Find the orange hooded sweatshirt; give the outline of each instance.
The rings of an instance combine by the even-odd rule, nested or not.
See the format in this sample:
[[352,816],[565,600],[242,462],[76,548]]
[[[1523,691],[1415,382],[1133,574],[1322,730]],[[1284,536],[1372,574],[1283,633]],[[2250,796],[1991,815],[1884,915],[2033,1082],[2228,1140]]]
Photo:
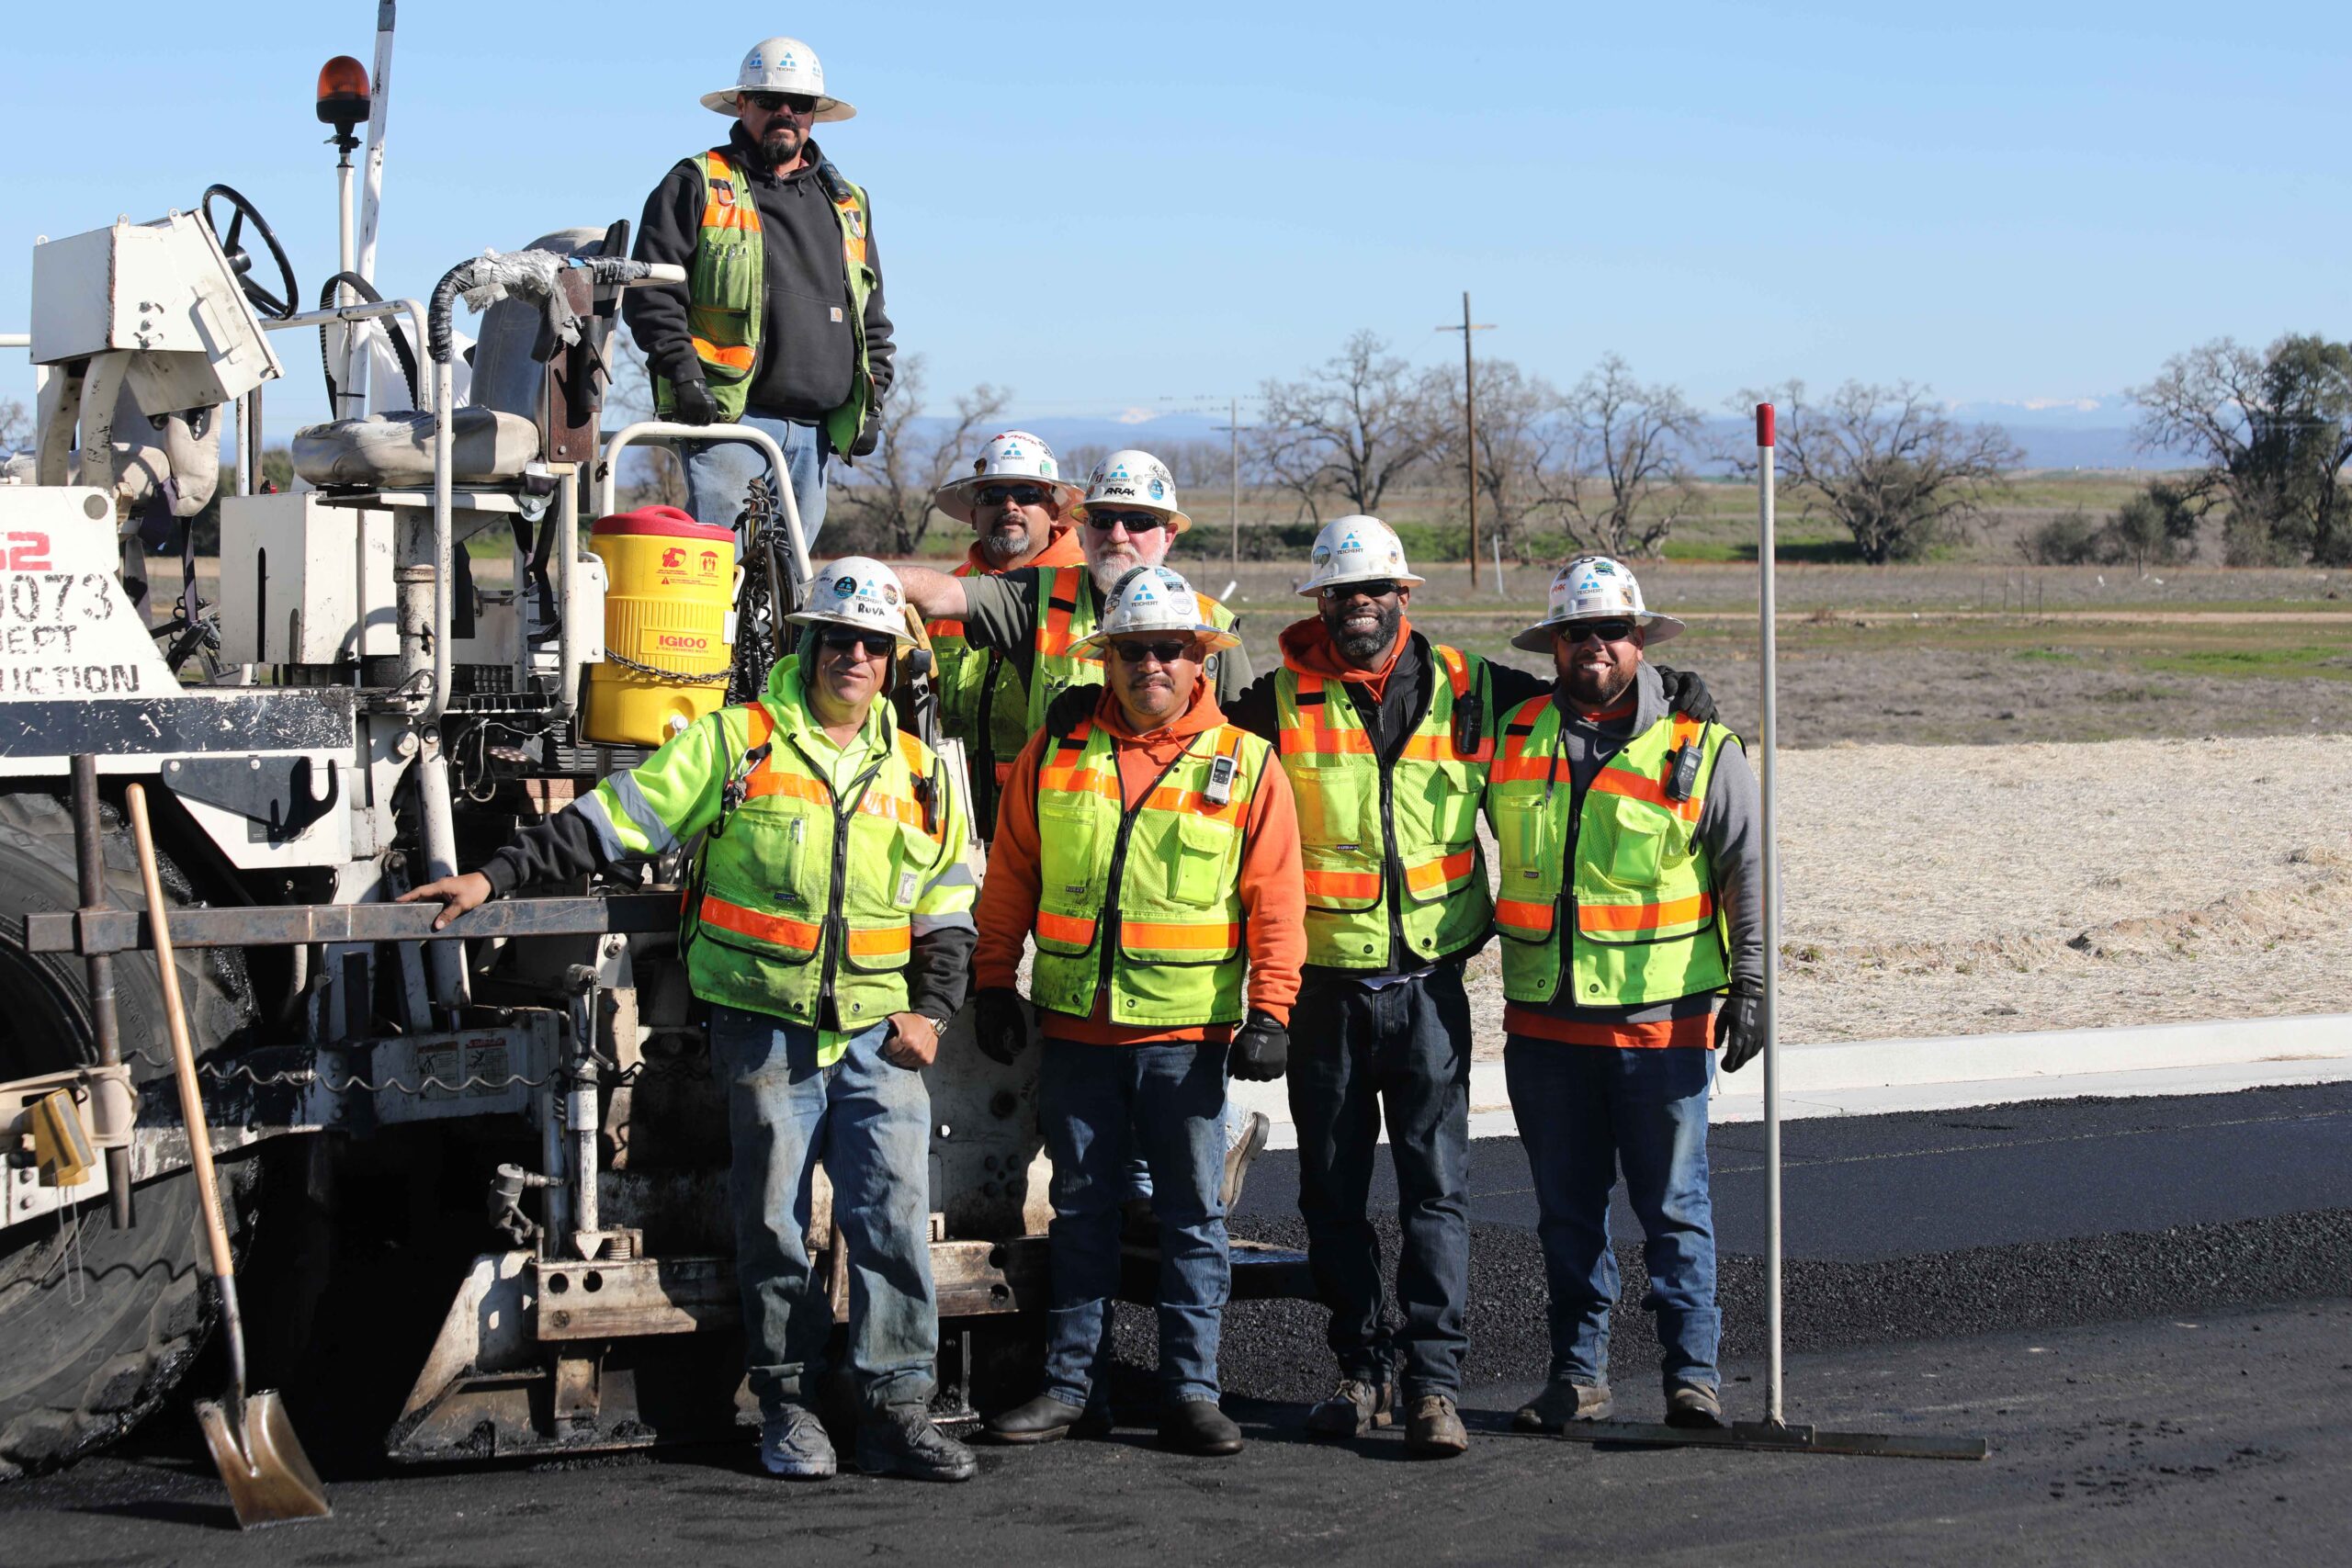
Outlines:
[[1383,698],[1387,680],[1413,632],[1409,620],[1400,615],[1397,631],[1385,658],[1377,670],[1363,670],[1349,664],[1337,648],[1327,625],[1317,616],[1295,622],[1280,633],[1279,643],[1286,664],[1298,672],[1366,685],[1375,704]]
[[[1035,567],[1047,571],[1063,566],[1080,564],[1084,559],[1081,541],[1074,526],[1064,525],[1055,527],[1046,546],[1031,559],[1005,570],[1018,570]],[[968,547],[965,561],[954,569],[952,574],[958,577],[1003,575],[987,564],[977,541]],[[926,633],[931,636],[964,636],[963,622],[949,620],[926,622]]]
[[[1247,1005],[1287,1024],[1306,955],[1302,855],[1293,795],[1281,767],[1270,765],[1258,782],[1244,825],[1238,878],[1248,963]],[[978,931],[974,976],[977,987],[1012,987],[1036,914],[1041,880],[1036,801],[1037,773],[1047,739],[1042,731],[1025,746],[1006,784],[975,917]],[[1225,722],[1211,682],[1202,679],[1188,712],[1159,730],[1137,734],[1106,685],[1093,716],[1114,738],[1125,807],[1131,810],[1194,737]],[[1084,1019],[1054,1012],[1041,1013],[1043,1033],[1053,1039],[1114,1045],[1197,1041],[1226,1044],[1235,1031],[1229,1023],[1173,1027],[1122,1025],[1107,1020],[1107,994],[1098,992],[1093,1016]]]

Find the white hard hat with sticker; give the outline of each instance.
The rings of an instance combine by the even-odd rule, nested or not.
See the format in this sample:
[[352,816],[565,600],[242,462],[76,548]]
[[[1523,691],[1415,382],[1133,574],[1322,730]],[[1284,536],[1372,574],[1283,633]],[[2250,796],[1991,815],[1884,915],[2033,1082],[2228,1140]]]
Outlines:
[[799,39],[779,35],[761,40],[743,57],[736,85],[701,96],[702,106],[732,118],[740,113],[740,93],[750,91],[806,95],[816,98],[813,122],[846,121],[856,114],[852,105],[826,95],[822,65],[814,51]]
[[1309,575],[1295,591],[1302,596],[1316,597],[1324,588],[1352,582],[1386,580],[1411,586],[1426,581],[1409,570],[1399,538],[1390,527],[1375,517],[1359,514],[1336,519],[1319,531],[1311,552]]
[[1097,504],[1116,510],[1131,509],[1152,512],[1170,519],[1172,533],[1181,533],[1190,526],[1191,519],[1179,505],[1172,476],[1165,464],[1151,454],[1138,449],[1125,449],[1110,454],[1092,470],[1084,498],[1074,513],[1082,523],[1090,507]]
[[1163,566],[1139,566],[1127,572],[1107,595],[1096,631],[1072,646],[1074,654],[1099,660],[1111,637],[1125,635],[1149,633],[1181,633],[1198,637],[1208,653],[1238,646],[1242,638],[1236,633],[1220,628],[1206,617],[1200,597],[1182,575]]
[[869,557],[844,557],[818,570],[808,590],[807,605],[786,617],[792,622],[804,625],[838,624],[871,632],[887,633],[908,644],[914,640],[906,615],[904,591],[891,568]]
[[1049,491],[1059,506],[1066,510],[1075,505],[1084,493],[1080,486],[1062,478],[1055,454],[1046,443],[1026,431],[1002,432],[989,438],[968,473],[945,482],[934,493],[934,503],[940,511],[958,522],[970,523],[978,489],[987,484],[1031,482]]
[[1638,581],[1625,565],[1609,557],[1590,555],[1574,558],[1555,573],[1549,589],[1547,611],[1543,620],[1513,637],[1511,646],[1527,651],[1546,652],[1553,647],[1553,631],[1566,624],[1590,619],[1631,618],[1644,628],[1645,645],[1661,643],[1684,630],[1684,623],[1676,617],[1646,610]]

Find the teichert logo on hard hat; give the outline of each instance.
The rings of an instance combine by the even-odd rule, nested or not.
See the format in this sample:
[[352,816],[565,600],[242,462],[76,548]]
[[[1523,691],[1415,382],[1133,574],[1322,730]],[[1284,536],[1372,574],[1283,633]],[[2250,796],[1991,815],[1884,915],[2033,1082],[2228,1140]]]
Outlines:
[[833,588],[836,594],[844,597],[854,594],[857,589],[857,581],[854,576],[843,576],[835,581]]

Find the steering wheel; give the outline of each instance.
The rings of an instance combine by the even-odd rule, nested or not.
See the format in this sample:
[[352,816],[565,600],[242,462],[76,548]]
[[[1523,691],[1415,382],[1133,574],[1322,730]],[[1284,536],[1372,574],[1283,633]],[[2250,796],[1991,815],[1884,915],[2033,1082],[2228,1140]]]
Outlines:
[[[217,183],[205,189],[199,213],[219,242],[247,300],[260,312],[270,319],[282,320],[294,316],[300,293],[288,258],[274,231],[252,202],[233,188]],[[242,244],[243,228],[249,218],[277,265],[283,286],[282,293],[272,295],[253,278],[254,257]],[[232,215],[225,234],[212,214],[212,204],[217,197],[227,203]]]

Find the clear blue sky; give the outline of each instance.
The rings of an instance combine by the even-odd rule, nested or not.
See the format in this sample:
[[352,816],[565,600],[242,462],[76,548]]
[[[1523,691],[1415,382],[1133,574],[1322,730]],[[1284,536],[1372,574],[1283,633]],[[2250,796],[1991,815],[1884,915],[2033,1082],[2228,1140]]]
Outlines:
[[[379,284],[417,296],[452,262],[559,226],[633,218],[662,172],[724,130],[695,96],[726,84],[760,31],[805,37],[860,118],[820,132],[833,160],[870,188],[900,344],[928,355],[938,395],[985,378],[1016,388],[1015,411],[1083,415],[1250,387],[1317,360],[1365,325],[1424,365],[1459,350],[1434,331],[1471,288],[1489,352],[1566,383],[1609,349],[1712,408],[1743,384],[1909,378],[1964,401],[2112,398],[2179,348],[2223,333],[2259,342],[2289,329],[2352,333],[2352,182],[2346,155],[2346,17],[2338,6],[2129,4],[1531,6],[1076,5],[799,7],[406,4],[396,55]],[[190,205],[216,179],[244,189],[281,230],[309,295],[334,263],[332,157],[310,107],[315,67],[333,52],[371,55],[372,0],[254,0],[234,6],[107,0],[96,7],[28,7],[11,21],[0,135],[9,174],[0,254],[0,331],[24,325],[31,240]],[[324,400],[307,345],[271,423],[315,413]],[[30,373],[7,351],[0,398],[29,395]]]

